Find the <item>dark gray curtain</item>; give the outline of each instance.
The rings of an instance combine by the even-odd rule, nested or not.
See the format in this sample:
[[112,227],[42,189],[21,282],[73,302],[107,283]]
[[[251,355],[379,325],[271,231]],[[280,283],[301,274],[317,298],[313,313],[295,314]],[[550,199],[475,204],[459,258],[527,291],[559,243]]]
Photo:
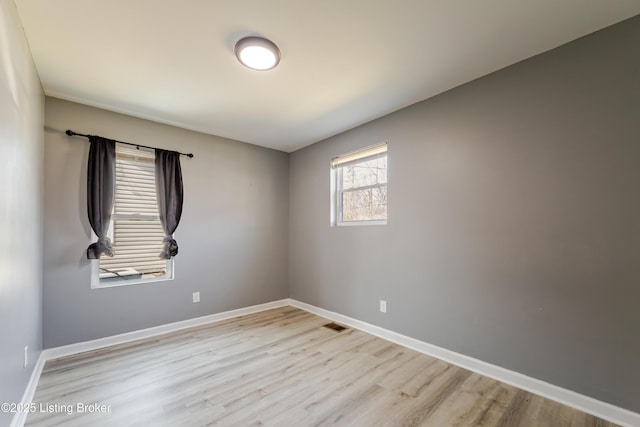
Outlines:
[[178,244],[172,236],[178,225],[181,217],[183,204],[183,185],[180,162],[180,155],[178,152],[159,149],[155,149],[155,164],[156,188],[160,219],[165,232],[164,247],[159,257],[166,259],[170,259],[178,254]]
[[88,216],[91,227],[98,237],[98,241],[90,245],[87,250],[87,259],[99,259],[101,255],[114,256],[110,240],[106,235],[111,219],[114,197],[114,185],[115,141],[95,136],[90,136],[90,149],[88,159],[87,188],[87,200]]

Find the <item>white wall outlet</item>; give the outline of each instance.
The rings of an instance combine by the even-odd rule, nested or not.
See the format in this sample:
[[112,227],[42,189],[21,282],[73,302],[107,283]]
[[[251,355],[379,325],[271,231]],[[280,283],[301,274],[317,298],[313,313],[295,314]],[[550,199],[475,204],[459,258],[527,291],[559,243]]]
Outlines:
[[380,312],[385,313],[387,312],[387,302],[384,300],[380,300]]
[[24,358],[23,367],[26,368],[27,368],[28,364],[28,346],[25,346],[24,349]]
[[199,303],[200,301],[200,292],[193,292],[192,297],[193,304],[194,303]]

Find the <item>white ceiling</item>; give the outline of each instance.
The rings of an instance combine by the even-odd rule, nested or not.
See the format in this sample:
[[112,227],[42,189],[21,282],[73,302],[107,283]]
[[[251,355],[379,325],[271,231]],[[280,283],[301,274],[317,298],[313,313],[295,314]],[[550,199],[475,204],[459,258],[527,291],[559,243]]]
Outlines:
[[[285,0],[15,0],[46,95],[53,96],[186,128],[290,152],[396,110],[640,13],[640,0]],[[283,55],[278,68],[264,72],[251,71],[238,63],[233,52],[235,42],[246,35],[266,36],[278,45]],[[73,129],[90,133],[91,129]]]

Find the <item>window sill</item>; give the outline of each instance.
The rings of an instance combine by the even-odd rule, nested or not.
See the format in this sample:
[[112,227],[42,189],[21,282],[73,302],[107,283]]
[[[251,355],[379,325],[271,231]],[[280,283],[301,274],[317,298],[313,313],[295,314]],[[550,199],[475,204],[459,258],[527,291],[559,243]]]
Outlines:
[[387,224],[387,220],[367,220],[363,221],[356,221],[338,222],[334,225],[340,227],[347,226],[345,227],[353,226],[357,226],[378,225],[385,225]]
[[[142,279],[144,278],[137,279],[112,281],[108,282],[102,282],[93,278],[92,277],[91,289],[98,289],[116,287],[126,286],[139,284],[152,283],[166,281],[170,281],[174,279],[173,277],[161,277],[157,278],[150,278]],[[94,283],[97,281],[99,283]]]

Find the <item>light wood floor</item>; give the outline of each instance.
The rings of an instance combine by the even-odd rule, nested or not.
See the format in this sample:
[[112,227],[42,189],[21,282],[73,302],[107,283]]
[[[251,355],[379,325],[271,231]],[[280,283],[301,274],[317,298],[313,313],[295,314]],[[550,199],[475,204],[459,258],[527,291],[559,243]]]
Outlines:
[[[119,346],[47,362],[35,394],[35,405],[48,405],[52,413],[29,413],[26,425],[31,426],[249,426],[419,426],[608,426],[612,424],[554,402],[353,329],[337,332],[323,327],[327,320],[295,308],[285,307]],[[76,413],[77,402],[86,404],[97,403],[111,406],[109,413]],[[73,406],[72,414],[56,411],[55,403]]]

